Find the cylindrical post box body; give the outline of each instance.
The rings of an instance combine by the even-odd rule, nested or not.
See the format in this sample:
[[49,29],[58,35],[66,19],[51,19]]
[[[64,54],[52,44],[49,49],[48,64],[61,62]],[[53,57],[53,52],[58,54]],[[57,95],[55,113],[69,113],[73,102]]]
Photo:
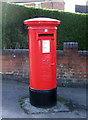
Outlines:
[[59,23],[60,25],[60,21],[54,19],[46,18],[33,18],[35,19],[31,19],[24,21],[24,25],[25,23],[28,27],[28,31],[29,47],[29,51],[30,73],[30,103],[35,106],[38,107],[50,107],[56,104],[57,98],[57,92],[56,87],[57,89],[56,82],[56,27]]

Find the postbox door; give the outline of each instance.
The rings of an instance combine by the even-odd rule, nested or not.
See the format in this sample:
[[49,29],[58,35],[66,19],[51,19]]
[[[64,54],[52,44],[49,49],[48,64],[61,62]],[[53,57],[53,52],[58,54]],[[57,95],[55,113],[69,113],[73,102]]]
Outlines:
[[42,37],[42,38],[38,40],[39,50],[38,49],[39,53],[39,77],[38,82],[39,80],[38,84],[38,88],[43,89],[51,89],[56,87],[56,41],[53,35],[53,37],[47,36],[49,37],[45,36],[47,37]]

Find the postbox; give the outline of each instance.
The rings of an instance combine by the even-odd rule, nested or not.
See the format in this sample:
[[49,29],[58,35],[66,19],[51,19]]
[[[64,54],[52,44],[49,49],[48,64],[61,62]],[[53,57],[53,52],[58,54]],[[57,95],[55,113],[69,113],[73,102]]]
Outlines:
[[57,101],[57,93],[56,76],[56,31],[57,27],[56,26],[60,24],[60,21],[55,19],[47,18],[34,18],[23,21],[25,22],[23,23],[28,26],[28,34],[29,48],[29,52],[30,74],[30,83],[29,87],[30,95],[30,103],[35,106],[38,107],[51,107],[55,105],[56,105]]

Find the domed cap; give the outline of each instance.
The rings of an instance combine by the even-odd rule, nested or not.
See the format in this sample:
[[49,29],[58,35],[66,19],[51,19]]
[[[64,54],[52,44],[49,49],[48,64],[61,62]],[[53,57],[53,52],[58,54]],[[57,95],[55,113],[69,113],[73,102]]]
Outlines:
[[56,26],[60,24],[60,21],[55,19],[42,17],[38,17],[40,18],[35,18],[29,19],[24,21],[24,25],[25,24],[28,26],[32,26],[30,25],[34,26],[37,25],[35,26],[39,25],[43,25],[41,26],[48,25],[52,25]]

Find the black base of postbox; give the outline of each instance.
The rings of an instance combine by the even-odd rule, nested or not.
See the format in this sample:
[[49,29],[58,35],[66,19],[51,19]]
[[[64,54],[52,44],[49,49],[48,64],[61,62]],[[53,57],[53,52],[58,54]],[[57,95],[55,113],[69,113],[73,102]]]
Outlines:
[[51,107],[55,105],[56,105],[57,101],[57,88],[52,89],[48,90],[39,90],[31,89],[30,87],[30,101],[31,105],[35,106],[36,107],[46,108]]

